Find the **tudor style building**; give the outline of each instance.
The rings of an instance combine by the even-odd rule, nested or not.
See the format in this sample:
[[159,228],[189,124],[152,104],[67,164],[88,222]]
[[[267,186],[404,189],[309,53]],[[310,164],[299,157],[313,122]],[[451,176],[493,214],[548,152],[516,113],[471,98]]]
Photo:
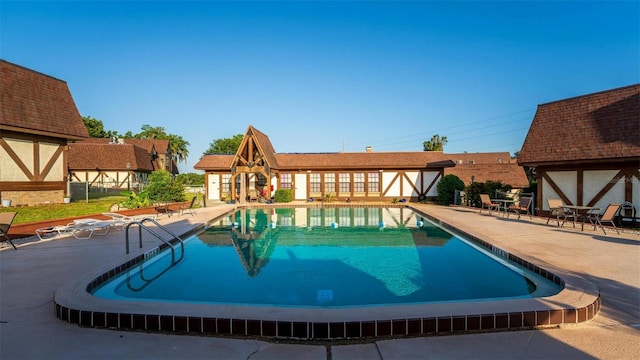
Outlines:
[[[355,153],[276,153],[267,135],[249,125],[236,155],[206,155],[193,167],[206,172],[206,195],[209,200],[237,199],[241,201],[262,196],[268,200],[276,189],[291,189],[295,200],[319,199],[325,197],[341,200],[378,200],[405,199],[409,201],[418,201],[437,196],[436,184],[448,170],[456,165],[451,156],[440,152],[376,152],[370,151]],[[494,167],[521,174],[504,177],[499,169],[496,176],[492,178],[485,166],[475,168],[478,176],[476,181],[518,179],[514,187],[524,187],[528,185],[523,169],[510,161],[507,153],[494,153],[489,156]],[[488,162],[482,154],[453,154],[474,166],[476,157],[480,163]]]
[[519,156],[518,163],[524,166],[535,167],[538,179],[537,203],[548,211],[547,198],[560,198],[567,204],[593,206],[604,209],[608,204],[630,202],[636,209],[640,208],[640,83],[628,86],[539,105]]
[[48,203],[62,203],[67,191],[67,146],[70,141],[79,140],[88,137],[88,132],[76,107],[66,82],[0,59],[0,196],[3,201],[11,200],[12,205],[28,205]]
[[70,179],[71,183],[82,182],[88,182],[90,186],[110,189],[130,189],[139,190],[141,184],[145,184],[149,174],[157,170],[165,170],[174,175],[178,174],[178,169],[172,156],[169,146],[169,140],[149,139],[125,139],[89,138],[75,143],[69,147],[68,160]]

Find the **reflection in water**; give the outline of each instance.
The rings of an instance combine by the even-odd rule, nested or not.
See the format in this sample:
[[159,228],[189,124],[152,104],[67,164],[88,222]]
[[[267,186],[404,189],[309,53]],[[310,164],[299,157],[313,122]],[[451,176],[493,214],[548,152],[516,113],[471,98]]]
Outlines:
[[[342,263],[380,281],[389,291],[397,296],[406,296],[419,290],[423,275],[418,250],[412,250],[417,246],[444,246],[452,236],[435,226],[425,226],[425,221],[412,212],[395,208],[396,212],[378,208],[350,208],[326,209],[308,208],[302,219],[303,226],[297,227],[293,209],[276,209],[267,213],[262,209],[242,209],[231,215],[231,241],[248,276],[255,277],[268,262],[273,253],[277,243],[284,246],[300,249],[301,246],[334,246],[340,252],[343,245],[367,247],[406,247],[401,259],[390,258],[387,251],[368,250],[370,254],[366,261],[353,257],[342,257]],[[295,259],[295,251],[287,250],[290,260]],[[322,249],[333,256],[337,255],[327,249]],[[391,223],[393,227],[388,227],[385,223]],[[315,227],[307,224],[317,224]]]

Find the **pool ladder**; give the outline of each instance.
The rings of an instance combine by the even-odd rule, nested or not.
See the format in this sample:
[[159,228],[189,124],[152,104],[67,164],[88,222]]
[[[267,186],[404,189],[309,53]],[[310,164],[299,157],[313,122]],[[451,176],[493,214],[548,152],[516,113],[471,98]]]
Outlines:
[[[126,243],[126,253],[129,254],[129,230],[132,225],[137,225],[139,230],[138,232],[139,236],[139,247],[142,248],[142,231],[143,229],[164,243],[170,248],[172,257],[171,266],[172,266],[181,261],[184,256],[184,242],[182,238],[172,232],[164,226],[161,225],[156,221],[150,218],[144,218],[144,219],[127,224],[125,233]],[[143,224],[146,222],[152,222],[156,227],[173,238],[170,240],[166,240],[159,234],[151,228]],[[175,253],[175,245],[171,242],[175,242],[176,239],[180,244],[181,248],[181,256],[176,260]]]

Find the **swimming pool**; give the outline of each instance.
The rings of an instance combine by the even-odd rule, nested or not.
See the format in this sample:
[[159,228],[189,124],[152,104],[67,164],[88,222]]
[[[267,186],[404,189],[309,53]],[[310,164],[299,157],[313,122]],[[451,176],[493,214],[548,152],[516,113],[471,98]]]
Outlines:
[[[498,258],[537,274],[563,288],[557,295],[538,297],[534,295],[511,298],[356,306],[339,306],[331,307],[244,305],[220,303],[145,300],[132,298],[115,300],[95,297],[91,293],[111,280],[136,267],[158,253],[158,248],[148,248],[128,256],[124,262],[103,266],[93,274],[79,274],[78,279],[59,288],[54,295],[55,316],[64,321],[90,327],[192,334],[245,336],[285,339],[317,340],[363,339],[393,336],[407,336],[546,327],[587,322],[599,312],[601,301],[598,289],[583,279],[556,268],[552,272],[515,255],[494,246],[485,239],[452,226],[438,218],[438,207],[418,207],[415,213],[457,235],[461,235],[474,246],[481,248]],[[277,223],[265,222],[262,226],[284,230],[294,226],[303,229],[322,227],[329,231],[352,225],[357,227],[370,226],[384,234],[397,223],[409,228],[417,226],[411,219],[401,217],[398,221],[376,215],[380,210],[363,210],[378,207],[367,204],[314,204],[298,205],[292,210],[279,210],[280,205],[257,205],[270,213],[277,212]],[[414,245],[437,247],[447,243],[450,235],[443,237],[426,231],[426,237],[415,238]],[[223,239],[216,231],[199,233],[200,241],[214,245],[229,239],[229,231]],[[207,224],[231,227],[235,219],[219,211]],[[270,266],[258,257],[245,257],[254,266],[243,269],[255,269],[259,273]],[[309,207],[336,207],[334,211],[308,210]],[[338,208],[356,208],[351,214]],[[392,204],[388,207],[409,208],[400,204]],[[235,261],[242,261],[236,252]],[[276,246],[287,245],[283,240]]]
[[560,286],[533,272],[516,266],[446,231],[407,208],[306,208],[302,209],[242,209],[225,217],[202,233],[186,239],[184,259],[174,264],[168,254],[155,256],[104,284],[93,292],[94,296],[108,299],[125,300],[190,302],[261,306],[324,308],[361,307],[440,302],[539,297],[553,295],[560,291]]

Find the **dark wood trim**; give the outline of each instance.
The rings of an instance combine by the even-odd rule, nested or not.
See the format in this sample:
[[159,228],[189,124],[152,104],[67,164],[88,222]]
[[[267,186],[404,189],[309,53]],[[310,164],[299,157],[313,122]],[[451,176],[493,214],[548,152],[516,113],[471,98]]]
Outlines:
[[0,182],[0,188],[4,191],[36,191],[59,190],[66,190],[66,181],[33,181],[31,182]]
[[[442,171],[439,171],[437,176],[434,177],[434,178],[424,191],[424,192],[420,194],[424,195],[426,197],[429,192],[432,188],[437,182],[440,179],[444,176],[444,170],[440,170]],[[423,179],[424,176],[425,172],[422,172],[421,178],[422,177]],[[424,178],[423,180],[423,184],[424,182]]]
[[[542,171],[544,172],[538,173],[538,176],[545,180],[548,185],[557,193],[565,204],[570,205],[574,205],[566,195],[551,178],[546,171]],[[542,194],[542,186],[543,186],[542,182],[539,182],[539,193]],[[538,201],[538,206],[541,206],[542,202],[542,196]]]
[[[420,190],[417,188],[415,183],[410,179],[406,173],[407,172],[403,172],[403,177],[408,181],[411,186],[411,187],[416,194],[420,194]],[[400,191],[401,196],[402,198],[403,191]],[[421,172],[420,179],[421,181],[422,179],[422,174]]]
[[633,181],[634,177],[639,180],[638,181],[640,185],[640,171],[637,169],[629,169],[626,174],[625,177],[625,201],[632,202],[633,202]]
[[[40,173],[40,180],[44,180],[50,172],[53,167],[64,151],[64,146],[58,146],[56,150],[49,160]],[[65,171],[66,173],[66,168]]]
[[33,179],[36,181],[41,181],[44,179],[41,177],[40,164],[40,158],[39,143],[37,142],[33,142],[32,144],[33,162]]
[[19,157],[13,150],[6,142],[3,138],[0,138],[0,146],[6,151],[9,156],[26,176],[30,181],[32,181],[36,180],[33,175],[30,171],[25,165]]
[[613,188],[620,179],[625,177],[625,170],[623,169],[618,172],[612,179],[610,179],[604,187],[588,202],[587,206],[593,206]]
[[[393,184],[395,184],[397,180],[400,175],[400,172],[397,172],[393,178],[388,185],[386,189],[382,192],[382,196],[386,196],[387,194],[390,190]],[[381,181],[382,183],[382,178]]]
[[584,203],[584,172],[582,169],[578,169],[580,170],[577,170],[577,179],[576,183],[577,191],[577,196],[576,205],[580,206],[585,204]]

